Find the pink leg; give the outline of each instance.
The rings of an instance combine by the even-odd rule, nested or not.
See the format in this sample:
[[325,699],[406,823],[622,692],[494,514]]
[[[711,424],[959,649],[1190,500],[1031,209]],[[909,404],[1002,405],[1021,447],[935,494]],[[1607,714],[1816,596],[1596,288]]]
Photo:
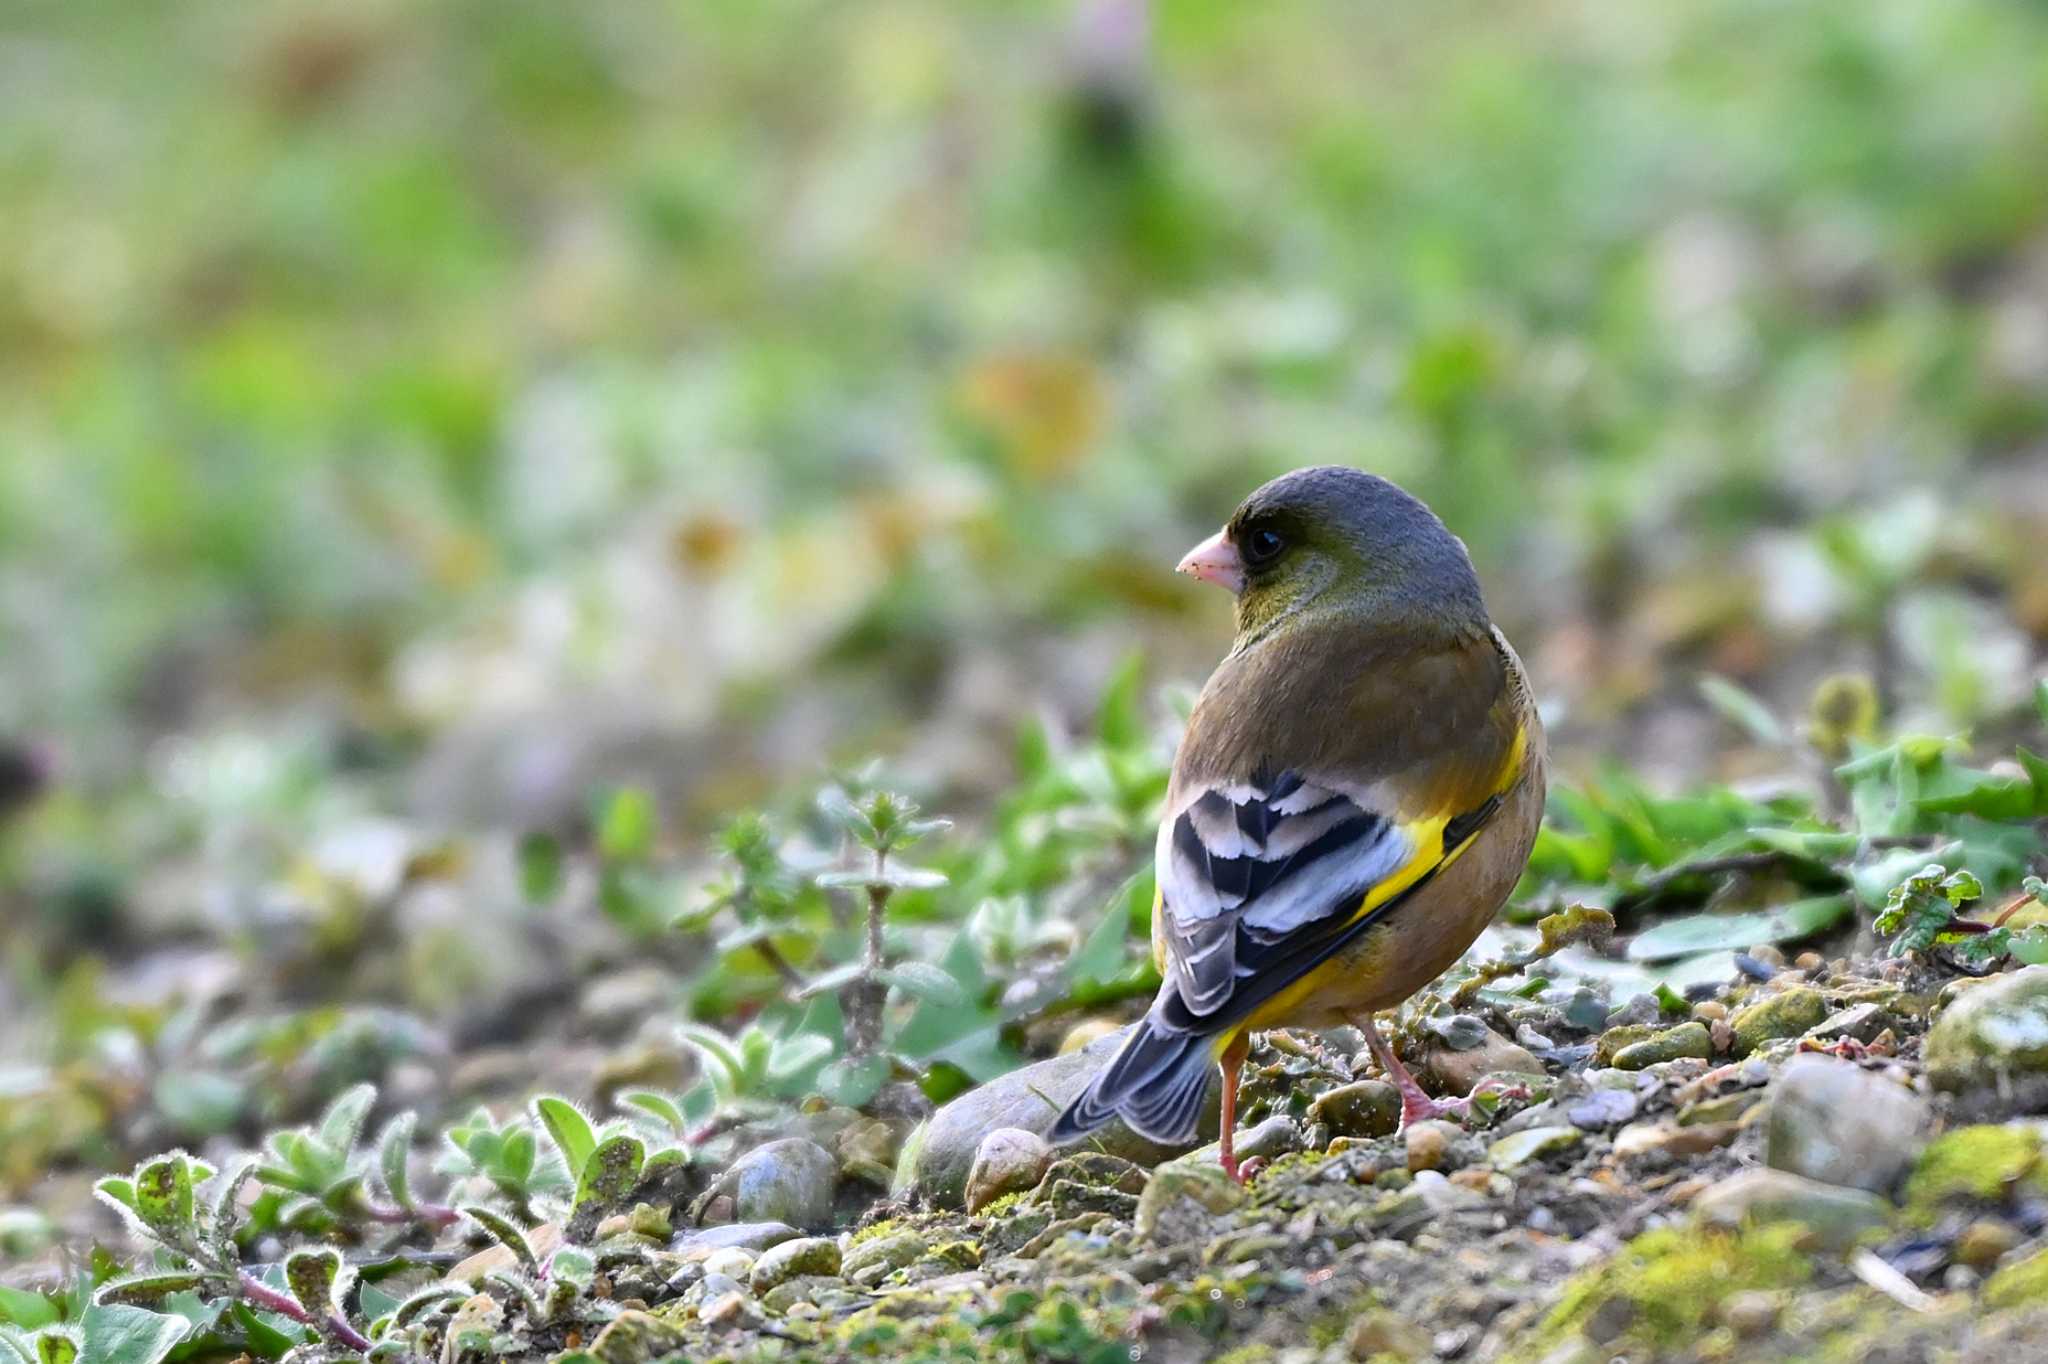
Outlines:
[[1248,1034],[1240,1033],[1220,1057],[1218,1063],[1223,1082],[1220,1121],[1220,1164],[1227,1175],[1234,1181],[1244,1183],[1247,1175],[1235,1157],[1234,1138],[1239,1081],[1242,1067],[1248,1053]]
[[1428,1095],[1399,1060],[1377,1029],[1373,1016],[1369,1013],[1355,1015],[1350,1021],[1363,1033],[1376,1060],[1387,1079],[1396,1086],[1402,1098],[1401,1131],[1415,1122],[1447,1116],[1461,1116],[1469,1112],[1470,1098],[1438,1100]]

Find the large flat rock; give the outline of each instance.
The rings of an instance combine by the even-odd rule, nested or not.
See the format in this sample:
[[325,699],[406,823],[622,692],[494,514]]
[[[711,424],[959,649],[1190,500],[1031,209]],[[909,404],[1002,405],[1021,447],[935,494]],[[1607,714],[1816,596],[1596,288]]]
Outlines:
[[[898,1170],[895,1192],[899,1196],[921,1196],[948,1207],[961,1204],[970,1167],[982,1138],[998,1128],[1017,1128],[1044,1136],[1068,1103],[1080,1095],[1109,1061],[1132,1030],[1128,1026],[1071,1053],[1049,1058],[990,1081],[946,1104],[906,1142]],[[1220,1088],[1211,1082],[1202,1125],[1196,1141],[1183,1146],[1162,1146],[1135,1133],[1118,1120],[1074,1144],[1077,1149],[1097,1149],[1150,1167],[1217,1137]]]

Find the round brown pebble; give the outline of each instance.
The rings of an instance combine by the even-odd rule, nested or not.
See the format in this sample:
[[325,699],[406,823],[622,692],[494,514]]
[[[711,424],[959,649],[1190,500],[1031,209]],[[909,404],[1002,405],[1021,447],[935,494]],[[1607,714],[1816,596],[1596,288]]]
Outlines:
[[1431,1122],[1420,1122],[1409,1127],[1405,1133],[1407,1169],[1411,1172],[1440,1169],[1448,1149],[1450,1140],[1439,1123]]
[[1739,1338],[1753,1338],[1763,1335],[1775,1327],[1781,1308],[1775,1294],[1759,1291],[1746,1291],[1731,1295],[1722,1305],[1721,1314],[1723,1321]]
[[1725,1020],[1730,1013],[1726,1004],[1718,1000],[1707,1000],[1694,1004],[1692,1012],[1694,1018],[1711,1023]]
[[1980,1219],[1967,1225],[1958,1236],[1954,1246],[1954,1257],[1959,1262],[1978,1270],[1987,1269],[2018,1245],[2021,1238],[2011,1226],[1997,1219]]
[[1794,965],[1800,969],[1811,972],[1816,971],[1825,965],[1825,958],[1818,952],[1809,950],[1801,953],[1794,960]]

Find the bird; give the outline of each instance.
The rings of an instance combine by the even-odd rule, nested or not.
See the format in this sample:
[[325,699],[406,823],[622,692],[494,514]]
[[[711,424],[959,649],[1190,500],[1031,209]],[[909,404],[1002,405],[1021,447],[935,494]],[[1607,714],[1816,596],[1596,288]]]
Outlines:
[[1182,557],[1177,570],[1234,594],[1235,639],[1197,698],[1175,756],[1156,844],[1152,947],[1162,981],[1152,1005],[1088,1088],[1061,1112],[1047,1136],[1054,1145],[1075,1140],[1115,1118],[1160,1144],[1189,1145],[1196,1136],[1212,1067],[1222,1078],[1220,1164],[1234,1181],[1247,1177],[1233,1150],[1238,1084],[1253,1031],[1355,1026],[1402,1099],[1401,1125],[1461,1111],[1467,1101],[1432,1099],[1401,1064],[1373,1019],[1433,981],[1468,949],[1510,895],[1527,862],[1543,815],[1547,760],[1544,732],[1520,658],[1490,618],[1467,547],[1422,501],[1387,479],[1351,467],[1318,466],[1292,471],[1252,491],[1221,529]]

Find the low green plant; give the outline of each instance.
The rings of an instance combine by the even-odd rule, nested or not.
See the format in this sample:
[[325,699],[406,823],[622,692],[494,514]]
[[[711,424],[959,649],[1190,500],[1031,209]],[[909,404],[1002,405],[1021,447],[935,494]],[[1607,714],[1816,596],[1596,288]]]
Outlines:
[[[442,1134],[451,1153],[442,1170],[476,1196],[456,1206],[418,1196],[410,1174],[415,1115],[399,1113],[368,1146],[358,1140],[377,1094],[361,1085],[338,1097],[316,1124],[272,1134],[262,1155],[246,1157],[225,1173],[179,1150],[145,1160],[128,1176],[101,1180],[95,1190],[154,1251],[130,1273],[97,1275],[82,1313],[67,1314],[60,1303],[12,1290],[0,1303],[0,1341],[30,1364],[106,1358],[113,1364],[155,1364],[159,1356],[93,1354],[96,1313],[118,1312],[127,1337],[244,1352],[254,1357],[422,1361],[447,1357],[455,1304],[479,1290],[499,1299],[511,1324],[495,1327],[484,1347],[501,1350],[522,1334],[570,1321],[597,1329],[618,1310],[594,1292],[599,1271],[645,1261],[644,1248],[627,1239],[601,1237],[605,1219],[648,1200],[672,1202],[689,1158],[681,1145],[644,1132],[629,1118],[599,1125],[568,1100],[543,1095],[526,1113],[499,1123],[480,1110]],[[429,1240],[458,1223],[503,1249],[508,1263],[481,1269],[470,1286],[439,1282],[396,1300],[367,1280],[409,1262],[403,1241]],[[255,1264],[247,1257],[260,1232],[281,1235],[292,1244],[277,1264]],[[373,1253],[356,1250],[372,1229],[399,1239]],[[560,1231],[544,1255],[531,1234],[544,1221]],[[293,1201],[281,1209],[266,1202],[279,1195]]]
[[1890,939],[1888,955],[1926,954],[1940,948],[1960,962],[1977,967],[1988,966],[2009,955],[2026,964],[2048,963],[2048,924],[2033,924],[2014,929],[2003,923],[2008,914],[2029,900],[2048,908],[2048,883],[2030,875],[2023,883],[2021,899],[1992,922],[1963,918],[1962,911],[1982,899],[1983,887],[1977,876],[1966,870],[1951,873],[1941,864],[1930,864],[1898,883],[1873,923],[1878,934]]

